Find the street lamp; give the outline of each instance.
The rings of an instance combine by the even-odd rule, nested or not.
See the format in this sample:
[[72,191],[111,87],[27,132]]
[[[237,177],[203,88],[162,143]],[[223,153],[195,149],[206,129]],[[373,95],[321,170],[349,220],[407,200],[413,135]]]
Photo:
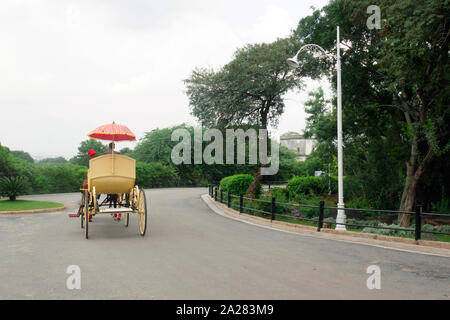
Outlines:
[[[343,144],[342,131],[342,102],[341,79],[340,43],[339,26],[337,26],[337,48],[336,57],[337,61],[336,65],[337,73],[337,128],[338,150],[338,211],[336,221],[336,230],[346,230],[346,226],[342,224],[346,222],[346,217],[344,209],[343,186],[343,167],[342,148]],[[323,48],[315,44],[306,44],[300,48],[296,55],[292,58],[287,59],[287,64],[293,68],[297,68],[299,64],[297,57],[302,50],[309,48],[315,48],[320,50],[325,56],[332,57],[332,55],[328,54]]]

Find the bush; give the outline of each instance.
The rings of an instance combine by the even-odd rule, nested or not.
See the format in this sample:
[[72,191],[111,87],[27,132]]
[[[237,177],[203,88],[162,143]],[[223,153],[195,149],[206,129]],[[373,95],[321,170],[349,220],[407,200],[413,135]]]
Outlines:
[[[225,193],[229,192],[234,195],[239,195],[243,194],[245,195],[248,188],[253,181],[254,179],[252,175],[248,174],[238,174],[236,175],[235,175],[223,178],[220,182],[220,190],[221,190]],[[257,193],[258,194],[260,193],[260,189]]]
[[411,235],[411,231],[406,231],[410,228],[403,228],[396,224],[393,224],[389,225],[385,223],[379,223],[377,226],[381,227],[396,228],[402,229],[402,231],[393,230],[389,229],[383,229],[371,228],[369,227],[363,228],[362,232],[367,233],[371,233],[390,236],[406,236]]
[[289,180],[287,184],[287,188],[290,194],[296,199],[300,198],[305,195],[320,195],[326,193],[328,190],[328,183],[326,178],[320,177],[311,177],[313,176],[299,177],[298,176]]
[[12,201],[16,200],[16,197],[20,195],[25,194],[29,191],[29,185],[27,180],[23,177],[4,177],[0,178],[0,195],[9,197],[10,201]]
[[178,178],[177,172],[172,167],[166,166],[160,163],[154,163],[136,162],[136,183],[139,187],[143,188],[165,186],[163,187],[168,187],[173,185],[177,182]]
[[[288,192],[286,188],[276,187],[274,187],[270,189],[270,191],[265,192],[265,194],[275,198],[277,202],[289,202],[289,196]],[[265,197],[261,199],[267,200],[267,197]]]
[[38,165],[40,176],[36,178],[36,184],[40,189],[33,191],[41,193],[46,192],[56,193],[75,192],[79,191],[83,183],[87,176],[87,167],[76,165],[69,163],[63,164],[48,164]]

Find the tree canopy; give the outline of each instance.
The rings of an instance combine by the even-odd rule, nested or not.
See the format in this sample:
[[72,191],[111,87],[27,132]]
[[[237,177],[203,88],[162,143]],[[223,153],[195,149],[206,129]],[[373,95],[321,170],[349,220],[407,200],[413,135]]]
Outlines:
[[[345,144],[344,161],[346,175],[359,178],[354,187],[363,186],[371,182],[371,189],[379,188],[368,195],[370,188],[363,188],[363,195],[373,199],[379,198],[379,203],[397,204],[401,210],[411,211],[416,201],[416,190],[421,179],[437,158],[448,159],[450,111],[448,107],[449,92],[448,88],[449,78],[448,52],[449,30],[449,7],[446,1],[404,1],[385,0],[376,2],[381,9],[382,21],[381,29],[368,29],[366,24],[369,1],[333,0],[326,6],[300,21],[294,35],[304,42],[315,43],[329,50],[335,49],[336,25],[340,26],[343,50],[342,57],[343,123]],[[318,118],[310,108],[313,119],[309,119],[309,131],[322,132],[328,122],[326,118]],[[335,133],[331,131],[328,138],[334,138]],[[448,182],[441,182],[448,187]],[[323,69],[323,74],[329,73]]]
[[108,149],[108,147],[101,142],[97,140],[93,139],[88,139],[83,141],[82,141],[79,146],[77,155],[71,159],[70,160],[71,163],[79,165],[88,167],[90,158],[88,153],[90,149],[93,149],[96,153],[98,155],[104,154]]
[[217,71],[199,68],[193,71],[191,77],[185,80],[189,100],[193,115],[205,126],[212,127],[224,127],[243,124],[254,125],[264,128],[270,123],[276,125],[279,116],[283,113],[284,107],[283,95],[288,91],[302,86],[301,78],[305,76],[316,76],[318,61],[308,60],[309,56],[304,57],[303,67],[293,71],[287,64],[286,60],[291,57],[299,47],[299,42],[294,39],[279,39],[273,43],[251,44],[245,46],[235,52],[233,60]]

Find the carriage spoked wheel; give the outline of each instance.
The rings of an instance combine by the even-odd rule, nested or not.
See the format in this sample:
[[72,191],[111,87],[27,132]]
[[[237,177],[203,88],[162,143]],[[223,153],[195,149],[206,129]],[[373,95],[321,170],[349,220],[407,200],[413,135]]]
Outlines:
[[147,209],[145,193],[143,189],[139,190],[137,205],[139,226],[139,231],[141,236],[144,236],[146,232],[147,224]]
[[84,224],[85,214],[84,215],[85,209],[85,204],[86,192],[84,191],[83,190],[81,200],[80,213],[81,226],[82,230],[84,228]]
[[81,223],[81,227],[83,230],[84,226],[84,192],[82,193],[80,209],[79,210]]
[[[81,217],[80,221],[81,219],[81,227],[83,230],[84,226],[84,208],[83,206],[83,211],[80,216]],[[83,202],[84,204],[84,199],[82,200]]]
[[124,216],[125,227],[128,227],[129,223],[129,213],[125,213]]
[[85,191],[84,198],[84,215],[85,233],[86,239],[88,239],[88,233],[89,215],[89,193],[86,189]]

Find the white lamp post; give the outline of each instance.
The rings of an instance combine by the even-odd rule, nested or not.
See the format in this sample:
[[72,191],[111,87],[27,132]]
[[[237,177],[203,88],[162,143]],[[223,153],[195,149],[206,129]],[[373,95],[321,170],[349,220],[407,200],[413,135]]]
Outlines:
[[[336,56],[337,62],[336,66],[337,72],[337,125],[338,159],[338,209],[336,224],[336,230],[346,230],[346,226],[341,223],[345,223],[346,219],[345,210],[341,210],[344,208],[343,187],[343,155],[342,149],[343,145],[342,130],[342,102],[341,79],[340,43],[339,26],[337,28],[337,51]],[[332,55],[328,54],[323,48],[315,44],[306,44],[300,48],[296,55],[292,58],[287,59],[288,65],[296,69],[299,65],[297,57],[301,51],[307,48],[315,48],[320,50],[325,55],[332,58]]]

